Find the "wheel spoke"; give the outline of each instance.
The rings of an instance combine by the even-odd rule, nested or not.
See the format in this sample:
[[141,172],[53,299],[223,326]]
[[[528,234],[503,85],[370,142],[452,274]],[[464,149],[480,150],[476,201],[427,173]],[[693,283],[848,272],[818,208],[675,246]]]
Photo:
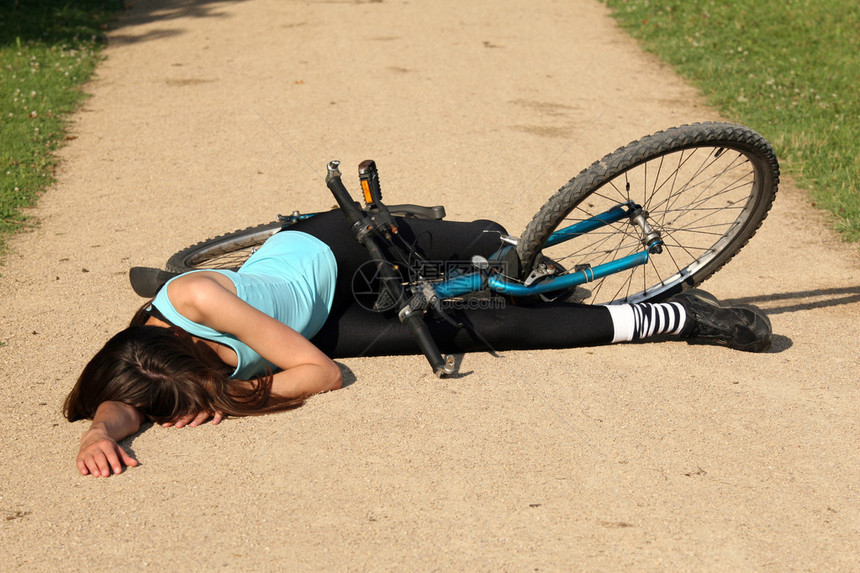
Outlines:
[[[605,277],[584,286],[592,291],[588,302],[597,303],[626,300],[644,300],[678,290],[680,283],[697,284],[727,261],[751,236],[769,209],[778,179],[777,165],[769,145],[754,132],[728,124],[704,124],[672,129],[636,142],[605,157],[593,166],[593,174],[586,174],[571,181],[569,195],[559,193],[555,201],[570,201],[570,206],[556,205],[534,223],[542,229],[559,228],[589,219],[626,202],[641,206],[649,226],[662,237],[662,253],[653,252],[644,265]],[[571,272],[583,264],[593,268],[643,250],[643,228],[631,221],[623,220],[542,250],[545,256],[559,262]],[[529,265],[530,253],[540,244],[521,244],[524,263]],[[586,188],[590,181],[605,181],[600,186]],[[568,213],[560,218],[552,213]]]

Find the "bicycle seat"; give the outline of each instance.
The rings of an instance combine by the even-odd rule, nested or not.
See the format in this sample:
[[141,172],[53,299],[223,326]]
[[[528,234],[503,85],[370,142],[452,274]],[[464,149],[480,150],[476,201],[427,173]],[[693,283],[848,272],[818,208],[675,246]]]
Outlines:
[[430,207],[422,206],[411,204],[401,204],[399,205],[388,205],[388,211],[392,216],[407,217],[412,217],[421,219],[440,220],[444,218],[446,214],[444,206],[439,205]]
[[155,268],[145,267],[132,267],[129,272],[129,279],[132,287],[136,294],[145,298],[153,298],[161,287],[170,279],[181,274],[167,271]]

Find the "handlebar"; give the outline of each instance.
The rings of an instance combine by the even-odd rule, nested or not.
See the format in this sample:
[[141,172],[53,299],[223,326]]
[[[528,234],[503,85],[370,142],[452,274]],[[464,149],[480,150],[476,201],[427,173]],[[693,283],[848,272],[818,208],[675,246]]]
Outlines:
[[358,205],[350,196],[341,180],[341,173],[339,170],[340,161],[331,161],[327,167],[327,172],[326,183],[341,210],[344,214],[348,222],[353,229],[358,225],[363,222],[364,216]]
[[400,279],[380,248],[375,238],[376,233],[387,237],[398,232],[382,202],[375,165],[369,160],[362,163],[360,174],[367,198],[371,198],[376,211],[372,217],[367,215],[352,198],[342,182],[339,169],[340,161],[331,161],[328,165],[326,183],[349,224],[354,237],[367,249],[372,260],[377,263],[383,291],[395,301],[403,301],[398,312],[398,318],[410,331],[438,378],[454,372],[454,356],[442,356],[424,320],[424,309],[418,310],[412,308],[404,295]]

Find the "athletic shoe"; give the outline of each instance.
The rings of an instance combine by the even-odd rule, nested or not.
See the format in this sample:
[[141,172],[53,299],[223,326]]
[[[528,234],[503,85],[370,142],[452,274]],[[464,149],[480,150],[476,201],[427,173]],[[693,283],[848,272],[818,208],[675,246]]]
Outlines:
[[699,289],[690,289],[667,299],[665,302],[679,302],[686,311],[688,322],[681,335],[690,344],[709,344],[725,346],[734,349],[751,352],[762,352],[770,348],[772,341],[772,327],[769,319],[761,310],[751,305],[742,304],[728,305],[721,303],[712,295]]

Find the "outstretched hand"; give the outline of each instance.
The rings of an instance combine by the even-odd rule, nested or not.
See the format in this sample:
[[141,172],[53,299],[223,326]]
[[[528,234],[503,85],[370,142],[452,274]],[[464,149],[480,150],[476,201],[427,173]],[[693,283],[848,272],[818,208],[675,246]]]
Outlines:
[[[120,403],[106,402],[101,405],[91,428],[82,435],[80,449],[76,459],[76,464],[81,475],[91,475],[95,477],[106,477],[122,473],[124,467],[136,467],[140,462],[119,445],[118,440],[137,431],[144,417],[134,408]],[[162,424],[166,427],[195,427],[211,419],[211,424],[219,424],[223,419],[223,413],[203,411],[180,418],[173,422]]]
[[85,433],[81,440],[81,447],[76,460],[76,464],[81,474],[96,477],[108,477],[113,474],[120,474],[123,470],[123,466],[136,467],[140,463],[122,448],[116,441],[104,433],[97,430],[92,430]]
[[223,419],[224,415],[220,412],[214,412],[203,411],[196,414],[190,414],[182,417],[173,422],[168,422],[161,425],[164,427],[172,427],[181,428],[186,426],[191,427],[196,427],[204,423],[211,418],[211,423],[215,425],[219,424]]

